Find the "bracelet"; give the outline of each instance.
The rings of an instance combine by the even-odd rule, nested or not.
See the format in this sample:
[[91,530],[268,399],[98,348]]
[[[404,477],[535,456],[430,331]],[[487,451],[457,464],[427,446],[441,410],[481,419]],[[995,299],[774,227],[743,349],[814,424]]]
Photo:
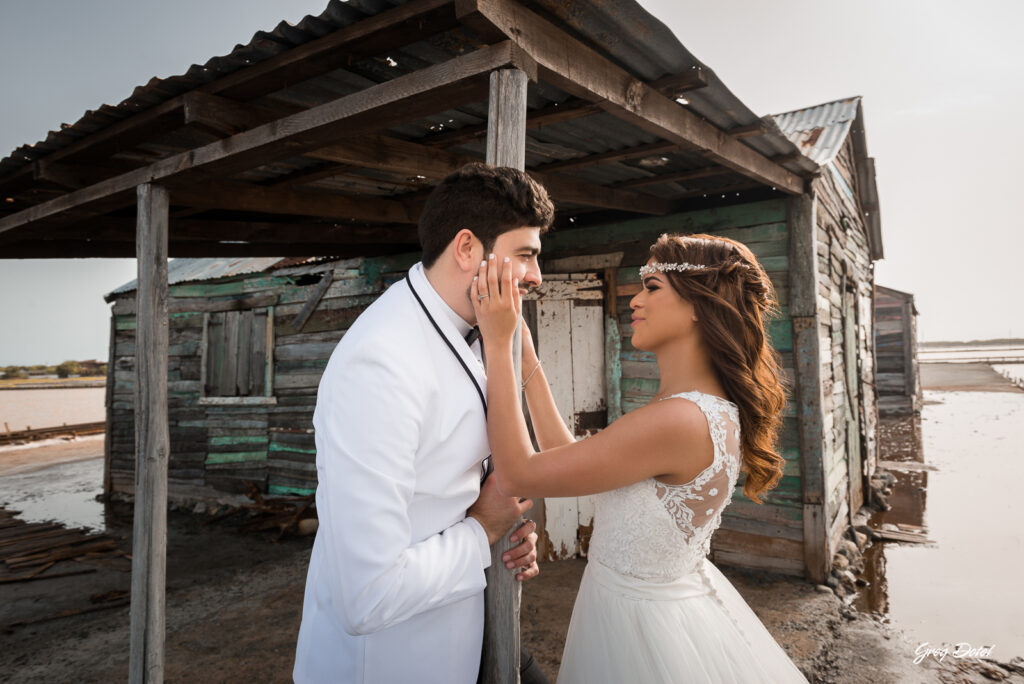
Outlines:
[[540,361],[538,360],[537,364],[522,384],[520,389],[525,390],[526,386],[530,380],[539,368],[540,366]]

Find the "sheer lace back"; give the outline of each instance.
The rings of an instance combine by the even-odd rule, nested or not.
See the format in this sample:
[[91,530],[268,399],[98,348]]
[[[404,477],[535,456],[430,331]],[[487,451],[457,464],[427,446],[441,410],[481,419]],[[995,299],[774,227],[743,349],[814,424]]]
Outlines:
[[682,398],[694,402],[701,410],[707,421],[714,448],[713,461],[690,482],[677,485],[665,484],[653,478],[595,496],[595,525],[589,557],[624,574],[647,579],[670,580],[695,570],[709,551],[711,536],[721,523],[721,514],[730,501],[738,478],[740,462],[740,436],[738,408],[727,400],[699,392],[686,392],[665,399]]

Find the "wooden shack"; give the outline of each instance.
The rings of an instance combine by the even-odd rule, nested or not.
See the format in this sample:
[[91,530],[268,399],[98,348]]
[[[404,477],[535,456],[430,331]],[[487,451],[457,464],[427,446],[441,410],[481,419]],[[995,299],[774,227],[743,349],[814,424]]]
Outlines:
[[878,408],[881,415],[907,415],[919,413],[924,402],[919,372],[917,346],[917,311],[912,294],[882,286],[876,285],[875,312],[875,341],[877,370]]
[[[332,1],[321,15],[275,29],[178,77],[152,80],[116,106],[106,106],[0,161],[0,256],[5,258],[138,257],[141,273],[135,294],[114,293],[110,487],[137,488],[138,527],[158,526],[166,475],[172,494],[227,495],[246,477],[263,477],[270,492],[309,489],[309,435],[295,433],[310,410],[322,353],[342,334],[345,319],[378,294],[417,248],[415,221],[431,184],[470,160],[524,167],[549,189],[558,210],[555,229],[545,240],[543,268],[554,295],[527,310],[544,361],[553,367],[560,408],[580,435],[645,402],[658,384],[651,358],[631,348],[624,316],[649,244],[660,232],[718,232],[748,242],[768,267],[784,308],[770,330],[793,385],[783,440],[787,476],[759,507],[737,495],[712,549],[716,560],[824,579],[845,522],[863,499],[863,477],[875,460],[872,262],[883,253],[872,160],[867,156],[860,99],[855,98],[775,117],[757,117],[663,25],[634,2],[604,3],[591,0],[415,0],[389,3]],[[546,502],[549,558],[585,553],[592,511],[587,499]],[[211,270],[217,278],[169,283],[167,257],[273,258],[258,274]],[[241,338],[264,343],[230,359]],[[332,273],[311,255],[351,264]]]

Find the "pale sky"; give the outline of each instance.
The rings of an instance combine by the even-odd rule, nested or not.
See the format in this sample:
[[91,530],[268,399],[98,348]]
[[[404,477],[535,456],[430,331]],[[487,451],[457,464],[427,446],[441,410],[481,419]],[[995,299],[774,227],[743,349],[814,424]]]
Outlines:
[[[640,0],[757,115],[772,114],[862,94],[869,152],[876,159],[885,257],[877,266],[877,283],[916,294],[920,340],[1024,337],[1024,306],[1018,303],[1020,257],[1024,252],[1020,159],[1024,158],[1024,130],[1017,121],[1024,108],[1024,53],[1017,33],[1024,22],[1024,3],[879,0],[845,3],[816,0]],[[174,3],[135,0],[5,0],[0,5],[0,158],[103,103],[117,103],[154,76],[168,77],[249,41],[253,33],[324,10],[327,0],[178,0]],[[110,310],[101,295],[135,277],[135,260],[0,260],[0,365],[60,362],[66,359],[106,358]]]

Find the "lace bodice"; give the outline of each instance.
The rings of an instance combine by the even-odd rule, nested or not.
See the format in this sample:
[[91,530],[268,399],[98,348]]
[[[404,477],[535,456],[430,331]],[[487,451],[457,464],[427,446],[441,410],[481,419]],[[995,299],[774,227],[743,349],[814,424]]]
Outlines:
[[589,557],[623,574],[643,579],[667,581],[695,571],[710,549],[711,536],[721,523],[722,512],[731,500],[738,477],[740,463],[739,418],[737,406],[724,399],[696,391],[672,395],[665,400],[679,397],[695,402],[707,420],[714,447],[713,462],[687,484],[669,485],[652,478],[595,496],[594,532],[590,542]]

